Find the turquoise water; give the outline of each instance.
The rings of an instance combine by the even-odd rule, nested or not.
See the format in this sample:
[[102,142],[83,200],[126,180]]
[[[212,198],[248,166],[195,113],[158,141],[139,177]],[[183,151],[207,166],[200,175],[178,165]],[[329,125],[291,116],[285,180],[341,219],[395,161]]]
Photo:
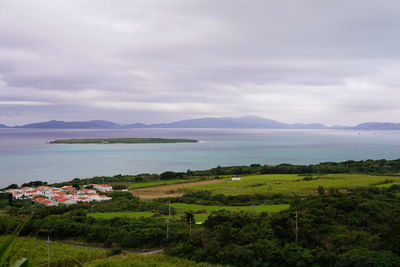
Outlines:
[[[0,186],[4,186],[14,183],[20,184],[32,180],[45,180],[49,182],[63,181],[67,179],[120,174],[157,173],[169,170],[178,171],[185,171],[189,169],[208,169],[218,165],[225,166],[250,164],[254,163],[267,164],[289,163],[298,164],[308,164],[329,161],[336,161],[370,159],[393,159],[400,158],[400,131],[361,132],[336,130],[280,130],[258,129],[137,129],[115,130],[59,130],[25,129],[0,129]],[[63,145],[47,144],[51,140],[63,138],[95,138],[98,137],[153,137],[176,138],[193,138],[201,141],[199,143],[177,144],[151,144]]]

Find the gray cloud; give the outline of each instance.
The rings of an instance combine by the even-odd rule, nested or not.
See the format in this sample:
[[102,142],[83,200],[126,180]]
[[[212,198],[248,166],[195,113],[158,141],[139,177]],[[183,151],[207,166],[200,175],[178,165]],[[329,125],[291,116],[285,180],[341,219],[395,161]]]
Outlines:
[[88,119],[105,119],[123,122],[159,122],[205,116],[237,116],[253,114],[289,122],[321,122],[329,124],[351,124],[370,120],[398,121],[400,106],[396,103],[399,95],[400,18],[397,13],[400,3],[394,0],[366,1],[359,0],[326,2],[315,0],[296,2],[287,0],[277,1],[190,1],[184,0],[162,1],[58,0],[20,1],[0,0],[0,123],[16,124],[47,119],[81,120]]

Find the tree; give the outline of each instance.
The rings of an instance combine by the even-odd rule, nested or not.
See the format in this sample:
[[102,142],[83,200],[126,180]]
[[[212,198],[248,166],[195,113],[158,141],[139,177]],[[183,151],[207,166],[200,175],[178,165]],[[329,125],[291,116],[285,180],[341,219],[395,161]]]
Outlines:
[[317,191],[319,195],[324,195],[325,194],[325,190],[323,186],[318,186]]
[[382,266],[400,266],[400,257],[397,255],[389,251],[372,251],[365,248],[356,248],[349,251],[339,256],[339,259],[335,265],[339,267],[344,266],[363,266],[367,267]]
[[183,215],[183,220],[187,222],[189,224],[194,224],[195,222],[195,218],[193,212],[189,211],[186,211]]
[[165,172],[160,175],[160,179],[162,180],[166,180],[178,178],[182,178],[183,177],[183,173],[177,172],[168,171],[166,172]]
[[47,182],[43,181],[30,181],[29,183],[25,183],[20,186],[22,187],[35,187],[47,185]]
[[282,259],[286,262],[288,266],[297,266],[295,267],[309,266],[313,259],[311,252],[294,243],[287,243],[283,249],[282,248],[281,255]]
[[12,184],[8,186],[5,188],[6,190],[10,189],[14,189],[18,188],[18,185],[14,183],[15,184]]
[[113,190],[118,190],[127,189],[127,186],[123,184],[116,184],[112,186]]

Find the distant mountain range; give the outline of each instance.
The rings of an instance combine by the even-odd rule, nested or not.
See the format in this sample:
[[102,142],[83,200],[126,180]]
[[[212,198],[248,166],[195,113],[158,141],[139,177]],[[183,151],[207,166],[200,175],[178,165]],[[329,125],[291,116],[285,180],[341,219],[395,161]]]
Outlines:
[[121,128],[121,125],[112,122],[100,120],[96,120],[81,122],[68,122],[52,120],[51,121],[35,123],[28,124],[21,126],[15,126],[15,128],[27,128],[56,129],[116,129]]
[[280,122],[273,120],[266,119],[256,116],[245,116],[247,117],[235,118],[205,118],[185,120],[169,123],[148,125],[149,127],[154,128],[258,128],[281,129],[322,129],[327,127],[321,124],[288,124]]
[[383,123],[369,122],[367,123],[363,123],[358,125],[353,129],[360,130],[368,130],[372,129],[377,130],[400,130],[400,123]]
[[[338,129],[361,130],[400,130],[400,123],[390,123],[372,122],[364,123],[354,126],[338,126],[328,127],[320,123],[302,124],[304,123],[289,124],[256,116],[244,116],[246,117],[234,118],[204,118],[183,120],[170,123],[152,124],[134,123],[136,124],[118,124],[113,122],[101,120],[95,120],[79,122],[69,122],[52,120],[46,122],[32,123],[20,126],[13,126],[16,128],[29,128],[52,129],[118,129],[141,128],[240,128],[249,129],[253,128],[272,129]],[[5,124],[0,124],[0,128],[9,128]]]

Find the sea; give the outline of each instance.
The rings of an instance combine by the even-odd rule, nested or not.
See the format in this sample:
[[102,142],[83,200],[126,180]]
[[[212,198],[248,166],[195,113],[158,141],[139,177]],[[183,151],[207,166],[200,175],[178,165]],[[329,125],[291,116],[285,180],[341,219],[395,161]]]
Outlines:
[[[26,129],[8,128],[0,130],[0,188],[13,183],[20,184],[35,180],[46,181],[50,183],[69,180],[75,178],[82,178],[123,174],[158,173],[169,171],[201,170],[221,166],[247,165],[256,163],[272,165],[281,163],[302,164],[314,164],[322,162],[337,162],[349,160],[388,159],[400,159],[400,131],[320,130],[242,129],[70,129]],[[66,138],[110,138],[113,137],[149,137],[172,138],[190,138],[199,140],[198,143],[152,144],[49,144],[51,140]]]

